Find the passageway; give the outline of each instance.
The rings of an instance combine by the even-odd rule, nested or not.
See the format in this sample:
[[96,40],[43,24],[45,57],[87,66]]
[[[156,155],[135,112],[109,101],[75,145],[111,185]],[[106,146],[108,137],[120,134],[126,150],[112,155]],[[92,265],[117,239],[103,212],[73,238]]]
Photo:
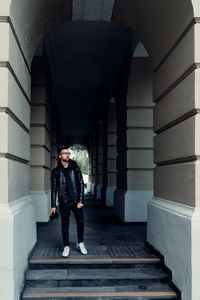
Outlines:
[[127,224],[125,225],[114,217],[111,208],[102,207],[100,201],[96,200],[90,195],[85,195],[84,215],[85,217],[85,237],[84,242],[88,251],[88,255],[83,255],[74,248],[77,240],[75,219],[71,213],[70,220],[70,240],[71,248],[69,257],[63,258],[61,255],[63,248],[61,236],[60,218],[57,220],[51,220],[49,224],[37,224],[38,242],[35,248],[29,259],[29,268],[25,274],[26,284],[22,296],[22,300],[29,299],[86,299],[137,299],[144,300],[150,297],[155,297],[152,299],[178,299],[173,286],[167,273],[163,268],[163,264],[160,259],[149,249],[145,246],[146,234],[146,225]]
[[[116,253],[120,254],[120,249],[128,245],[134,247],[138,246],[143,248],[145,246],[146,236],[146,224],[131,225],[125,224],[114,216],[112,207],[102,207],[100,200],[96,200],[90,194],[86,194],[85,197],[84,213],[85,219],[85,243],[89,251],[89,255],[97,254],[101,255],[106,254],[105,248],[108,246],[116,246]],[[46,224],[40,223],[37,226],[37,231],[38,243],[33,255],[36,253],[43,256],[49,255],[48,250],[45,255],[45,248],[48,248],[51,254],[51,249],[56,247],[56,251],[61,250],[63,246],[61,232],[60,216],[58,220],[53,220]],[[70,220],[70,240],[72,243],[72,256],[77,255],[74,245],[77,241],[76,232],[76,222],[73,214],[71,211]],[[43,254],[39,254],[41,250]],[[129,254],[128,249],[127,250],[127,254]],[[122,251],[121,255],[123,255]]]
[[[199,236],[200,220],[199,210],[200,204],[199,173],[200,144],[199,140],[200,120],[199,113],[200,51],[199,0],[83,0],[10,0],[0,2],[0,35],[2,42],[0,48],[0,180],[1,187],[0,208],[1,271],[0,295],[8,300],[18,300],[24,283],[24,273],[27,267],[27,257],[39,238],[38,250],[43,243],[53,249],[52,241],[45,239],[45,230],[59,227],[56,222],[48,224],[51,205],[51,189],[50,180],[51,172],[58,162],[58,148],[60,144],[67,146],[76,143],[83,145],[89,152],[89,181],[87,190],[92,195],[94,203],[100,202],[100,207],[86,208],[100,221],[96,228],[90,217],[88,223],[98,232],[98,238],[89,241],[88,247],[102,242],[101,229],[106,231],[105,235],[110,243],[108,228],[116,228],[119,224],[111,222],[109,215],[112,211],[115,220],[122,223],[118,229],[125,233],[115,233],[116,243],[119,237],[128,241],[126,230],[129,222],[140,223],[146,222],[147,226],[142,237],[164,257],[166,265],[172,272],[172,281],[181,290],[183,300],[199,300],[200,289],[199,280],[200,261],[198,257],[200,250]],[[42,275],[29,272],[29,284],[39,284],[36,277]],[[130,242],[141,227],[133,226]],[[33,269],[50,267],[50,265],[30,264]],[[90,283],[80,276],[73,274],[84,285]],[[59,234],[55,239],[57,250],[61,247]],[[66,284],[60,277],[53,284]],[[74,265],[69,262],[69,273],[64,273],[67,277]],[[82,264],[88,273],[88,264]],[[44,284],[51,284],[45,277]],[[56,262],[52,267],[61,267]],[[111,262],[111,269],[117,266]],[[98,283],[99,277],[93,280]],[[103,266],[108,266],[104,260]]]

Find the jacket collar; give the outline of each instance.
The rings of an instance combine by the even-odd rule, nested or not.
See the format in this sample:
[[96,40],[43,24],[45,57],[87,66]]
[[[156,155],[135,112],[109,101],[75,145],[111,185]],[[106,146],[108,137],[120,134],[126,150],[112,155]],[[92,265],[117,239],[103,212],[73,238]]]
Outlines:
[[[69,169],[73,169],[73,164],[71,158],[69,161],[68,167]],[[61,159],[58,164],[58,165],[62,170],[65,169],[62,163],[61,164]]]

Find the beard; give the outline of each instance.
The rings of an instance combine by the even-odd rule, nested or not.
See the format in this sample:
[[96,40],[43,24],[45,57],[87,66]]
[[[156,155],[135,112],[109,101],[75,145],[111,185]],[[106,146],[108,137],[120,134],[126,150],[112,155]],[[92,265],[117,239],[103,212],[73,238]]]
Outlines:
[[70,159],[66,160],[68,159],[62,159],[63,162],[68,162],[69,160]]

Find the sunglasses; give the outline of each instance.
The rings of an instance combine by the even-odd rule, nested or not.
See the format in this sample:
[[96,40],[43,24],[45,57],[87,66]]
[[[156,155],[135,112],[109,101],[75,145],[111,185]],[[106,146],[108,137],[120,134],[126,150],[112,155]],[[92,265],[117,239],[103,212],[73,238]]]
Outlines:
[[68,155],[66,154],[70,155],[72,153],[68,152],[63,152],[59,154],[63,155],[61,154],[65,154]]

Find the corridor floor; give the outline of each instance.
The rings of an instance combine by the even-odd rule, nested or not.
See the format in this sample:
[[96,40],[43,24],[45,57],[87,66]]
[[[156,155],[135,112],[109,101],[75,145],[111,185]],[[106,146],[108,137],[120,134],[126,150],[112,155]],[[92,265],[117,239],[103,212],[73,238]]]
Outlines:
[[38,241],[36,246],[33,251],[29,260],[29,267],[26,272],[24,289],[21,295],[21,300],[40,300],[95,299],[102,300],[115,299],[133,299],[141,300],[158,299],[156,300],[178,299],[176,293],[171,286],[169,274],[162,267],[161,260],[157,257],[145,246],[146,232],[146,225],[123,224],[113,216],[113,209],[100,206],[100,201],[94,200],[91,196],[86,195],[84,206],[85,231],[84,238],[84,242],[88,251],[88,255],[84,255],[77,251],[75,247],[77,242],[75,217],[72,212],[70,216],[69,237],[71,248],[69,257],[66,258],[62,257],[63,245],[61,231],[61,222],[60,217],[56,220],[52,220],[47,224],[37,224]]
[[[104,207],[100,206],[100,201],[94,200],[92,196],[85,194],[84,211],[84,218],[85,222],[84,233],[84,242],[88,252],[85,256],[86,258],[99,256],[108,257],[133,256],[135,257],[146,256],[151,253],[145,246],[146,232],[146,225],[132,225],[123,224],[113,216],[113,209],[110,207]],[[50,258],[62,256],[61,255],[63,248],[61,229],[61,222],[60,217],[56,220],[52,220],[47,224],[43,224],[41,223],[37,225],[37,236],[38,242],[32,254],[32,258]],[[70,257],[74,256],[83,258],[83,255],[76,250],[75,247],[77,241],[76,228],[76,223],[73,212],[70,213],[69,238],[71,246],[70,253]]]

